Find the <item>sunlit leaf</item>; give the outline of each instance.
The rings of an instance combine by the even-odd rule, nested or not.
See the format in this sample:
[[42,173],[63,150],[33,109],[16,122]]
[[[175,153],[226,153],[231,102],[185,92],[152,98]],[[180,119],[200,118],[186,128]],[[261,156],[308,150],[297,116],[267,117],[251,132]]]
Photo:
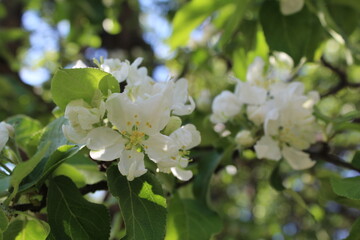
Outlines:
[[25,226],[26,222],[19,219],[14,219],[16,220],[11,221],[6,230],[3,234],[3,239],[6,240],[15,240],[18,235],[22,230]]
[[76,69],[60,69],[57,71],[52,79],[51,86],[51,91],[54,102],[62,109],[65,109],[66,105],[73,100],[79,99],[83,99],[89,104],[91,104],[96,91],[100,88],[103,93],[107,95],[108,89],[112,92],[120,92],[119,88],[118,83],[110,74],[95,68],[80,68]]
[[31,172],[39,163],[44,156],[46,152],[49,147],[49,144],[47,144],[42,147],[33,157],[28,160],[24,162],[19,163],[14,169],[11,175],[11,177],[10,182],[13,187],[13,190],[11,194],[12,197],[8,198],[8,200],[12,200],[10,199],[15,196],[19,188],[19,186],[21,182],[27,175],[31,173]]
[[192,0],[184,5],[181,9],[178,10],[172,22],[173,26],[173,32],[168,42],[173,49],[187,44],[190,35],[193,30],[198,26],[208,17],[215,11],[232,1],[227,0],[223,0],[219,1],[215,0]]
[[46,222],[39,220],[27,220],[26,222],[25,220],[25,225],[16,237],[15,240],[25,240],[23,239],[30,240],[45,240],[47,237],[50,231],[50,227],[49,226]]

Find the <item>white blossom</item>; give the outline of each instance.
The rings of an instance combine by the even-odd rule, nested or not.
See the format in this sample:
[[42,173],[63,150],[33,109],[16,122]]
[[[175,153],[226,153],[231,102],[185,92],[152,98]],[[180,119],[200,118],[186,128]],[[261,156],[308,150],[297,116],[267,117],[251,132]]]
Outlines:
[[293,169],[297,170],[301,170],[309,168],[313,166],[316,163],[310,159],[309,154],[305,153],[304,152],[293,147],[290,147],[285,144],[281,144],[277,141],[273,139],[269,136],[264,136],[256,143],[255,147],[254,147],[258,158],[263,159],[261,158],[266,158],[266,159],[278,161],[283,157],[289,164]]
[[191,124],[187,124],[173,132],[169,137],[173,142],[174,146],[170,152],[166,155],[156,161],[158,165],[158,171],[165,172],[172,172],[174,176],[183,181],[189,180],[193,176],[191,170],[185,170],[188,164],[189,160],[188,156],[189,152],[188,150],[198,145],[201,141],[201,137],[199,131],[197,131],[195,126]]
[[143,160],[144,154],[138,151],[144,151],[151,159],[155,161],[171,150],[171,141],[168,136],[163,135],[159,132],[165,127],[169,120],[170,116],[170,109],[168,105],[170,96],[166,94],[159,94],[145,100],[141,101],[132,102],[125,93],[115,93],[110,96],[106,102],[106,106],[109,121],[114,125],[117,131],[107,128],[98,129],[99,133],[94,133],[94,137],[91,137],[87,146],[91,151],[91,157],[97,160],[114,160],[120,157],[119,165],[119,169],[122,174],[127,176],[129,181],[145,173]]
[[304,84],[297,82],[287,82],[292,76],[294,63],[290,56],[284,53],[278,52],[274,52],[272,57],[270,57],[270,65],[268,71],[264,73],[265,63],[261,58],[256,58],[248,69],[246,82],[238,81],[234,94],[228,91],[223,92],[215,98],[212,107],[213,113],[210,119],[215,123],[225,123],[241,112],[241,106],[244,106],[247,118],[238,117],[240,121],[244,121],[248,120],[251,122],[242,126],[248,128],[253,124],[255,130],[250,132],[246,130],[237,133],[234,140],[241,146],[251,146],[256,141],[251,137],[251,132],[263,133],[263,136],[254,136],[260,138],[256,143],[254,147],[258,158],[264,158],[278,161],[283,157],[295,169],[304,169],[313,166],[314,162],[310,160],[309,155],[302,151],[309,148],[311,144],[315,142],[319,127],[316,123],[313,114],[313,107],[319,100],[319,94],[315,91],[304,94]]
[[101,101],[98,108],[92,108],[91,106],[81,99],[75,100],[70,102],[66,107],[65,112],[65,118],[67,118],[70,123],[62,127],[65,137],[71,141],[78,144],[85,144],[87,135],[94,127],[94,125],[100,122],[105,113],[105,102]]
[[129,73],[130,65],[128,61],[122,62],[118,59],[105,59],[101,65],[100,64],[101,69],[113,75],[118,81],[118,82],[122,82],[128,77]]
[[292,75],[294,64],[293,59],[287,54],[283,52],[274,52],[272,56],[268,59],[271,65],[270,69],[269,74],[268,73],[270,79],[274,79],[282,81],[286,81],[290,79]]
[[[120,173],[130,181],[146,173],[144,159],[145,155],[152,161],[158,164],[159,169],[172,173],[181,180],[189,180],[192,176],[192,172],[187,170],[189,149],[200,143],[200,134],[192,124],[181,127],[181,119],[175,115],[187,115],[193,112],[195,105],[194,101],[188,94],[188,83],[186,79],[172,80],[165,82],[156,82],[147,75],[147,69],[140,66],[142,59],[138,58],[131,64],[127,61],[121,61],[117,59],[105,59],[101,65],[101,69],[111,74],[120,82],[126,81],[124,92],[110,94],[105,101],[99,100],[99,106],[93,107],[81,100],[76,100],[69,103],[66,108],[65,116],[70,122],[63,126],[63,132],[69,140],[78,144],[85,144],[90,151],[91,159],[102,161],[113,161],[119,159],[118,166]],[[176,137],[179,133],[184,139]]]
[[223,123],[227,121],[239,113],[241,109],[242,105],[240,101],[237,96],[229,91],[225,90],[227,91],[223,91],[220,95],[216,96],[213,102],[212,107],[212,111],[213,113],[211,117],[211,121],[214,123]]

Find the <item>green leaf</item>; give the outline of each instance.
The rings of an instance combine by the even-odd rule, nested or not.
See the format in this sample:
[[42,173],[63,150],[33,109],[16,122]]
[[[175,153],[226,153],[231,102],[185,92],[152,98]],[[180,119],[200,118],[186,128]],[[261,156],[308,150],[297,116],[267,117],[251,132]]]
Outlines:
[[195,178],[194,180],[193,189],[194,196],[202,203],[207,204],[208,195],[209,191],[209,184],[213,173],[221,160],[223,155],[218,154],[216,151],[211,151],[198,157],[198,173]]
[[1,234],[7,229],[9,222],[8,224],[8,219],[6,215],[0,207],[0,234]]
[[345,131],[347,130],[360,131],[360,124],[356,123],[343,122],[343,123],[334,124],[333,128],[334,128],[335,131]]
[[103,205],[91,203],[84,199],[74,184],[69,178],[63,176],[59,176],[50,180],[48,195],[48,205],[47,209],[48,213],[48,218],[52,233],[56,239],[60,239],[64,240],[71,239],[77,240],[88,239],[101,240],[109,238],[110,230],[110,221],[108,212],[105,206]]
[[85,178],[82,173],[77,170],[77,168],[69,164],[64,163],[57,167],[56,169],[53,173],[53,176],[64,176],[68,177],[75,183],[78,188],[83,186],[86,185]]
[[331,185],[333,190],[337,195],[349,198],[350,199],[360,200],[360,177],[354,177],[350,178],[346,178],[342,179],[338,178],[331,178]]
[[356,9],[359,13],[360,11],[360,1],[356,0],[331,0],[331,2],[338,4],[340,4],[351,7],[351,8]]
[[46,156],[49,156],[61,146],[64,145],[68,145],[70,144],[65,137],[62,130],[62,126],[68,121],[63,117],[60,117],[51,122],[45,129],[45,130],[40,140],[39,147],[39,149],[43,147],[45,145],[49,143],[50,143],[50,145],[46,153]]
[[[23,191],[33,186],[38,183],[41,183],[41,179],[42,180],[66,159],[76,153],[79,149],[79,147],[72,146],[68,145],[69,143],[63,134],[62,129],[63,124],[67,121],[64,117],[53,120],[46,128],[40,140],[39,149],[46,145],[50,144],[41,161],[25,180],[21,186],[20,190]],[[61,147],[65,145],[68,146]]]
[[50,230],[50,229],[49,225],[45,222],[40,220],[27,220],[25,226],[16,237],[15,240],[24,240],[22,239],[31,240],[45,240],[49,234]]
[[279,3],[275,1],[264,1],[260,11],[260,21],[268,44],[271,50],[286,52],[288,54],[293,58],[296,63],[305,55],[309,60],[313,60],[314,53],[321,42],[323,38],[323,29],[317,17],[313,14],[305,7],[299,12],[295,14],[287,16],[284,16],[280,11]]
[[22,230],[25,226],[25,222],[19,219],[14,219],[16,220],[11,221],[8,227],[4,233],[3,234],[3,239],[6,240],[15,240],[18,235]]
[[109,74],[104,77],[103,77],[99,83],[99,88],[101,91],[103,95],[107,96],[110,90],[111,93],[120,92],[120,88],[119,83],[112,75]]
[[2,195],[6,193],[9,188],[10,184],[10,180],[11,178],[10,176],[6,176],[0,175],[0,195]]
[[107,172],[109,189],[113,196],[118,198],[126,229],[126,239],[157,240],[163,239],[165,234],[166,216],[166,199],[164,198],[161,186],[152,174],[148,173],[131,181],[127,181],[126,177],[121,175],[116,165],[114,165],[108,168]]
[[350,231],[349,236],[345,239],[343,240],[359,240],[360,238],[360,218],[358,218],[352,226],[351,230]]
[[360,111],[352,111],[350,112],[349,112],[339,117],[336,117],[333,121],[336,123],[341,123],[350,121],[357,118],[360,118]]
[[360,168],[360,151],[357,151],[354,156],[351,163],[353,163],[351,164],[358,168]]
[[[256,57],[261,57],[265,60],[268,56],[269,51],[268,46],[266,42],[264,34],[262,30],[258,30],[255,35],[253,39],[248,42],[248,44],[242,44],[243,45],[236,48],[237,49],[232,49],[233,71],[236,77],[243,81],[246,81],[246,75],[249,65],[253,62]],[[255,45],[252,50],[250,47],[246,48],[246,45],[250,45],[250,42]],[[244,43],[245,43],[249,40],[248,33]],[[245,45],[245,47],[241,47],[244,46]]]
[[45,145],[34,155],[34,156],[25,162],[22,162],[17,165],[16,166],[13,171],[11,177],[10,182],[13,187],[13,191],[9,197],[6,201],[7,205],[11,199],[17,194],[21,181],[29,174],[31,173],[33,169],[34,169],[44,156],[46,152],[49,147],[50,143],[49,143]]
[[7,120],[8,123],[14,126],[15,132],[15,140],[19,147],[25,151],[29,156],[33,155],[36,151],[38,144],[34,137],[38,131],[42,129],[42,126],[40,122],[24,115],[17,115],[13,117],[12,117]]
[[334,22],[339,30],[340,33],[349,36],[356,28],[358,24],[359,17],[359,13],[353,8],[345,5],[339,4],[327,4],[327,8],[329,13],[334,21]]
[[202,203],[198,201],[190,199],[180,199],[177,195],[170,201],[168,209],[169,212],[167,222],[167,229],[166,236],[165,240],[206,240],[211,239],[211,236],[221,231],[222,227],[222,223],[220,218],[218,214],[208,208]]
[[53,171],[61,164],[72,157],[78,152],[80,148],[76,146],[72,145],[63,145],[58,148],[50,157],[46,157],[42,159],[42,160],[28,176],[23,181],[20,186],[19,191],[23,191],[28,189],[36,185],[40,186]]
[[98,69],[94,68],[80,68],[76,69],[59,69],[55,74],[52,79],[51,86],[51,91],[54,102],[62,109],[65,109],[66,105],[73,100],[82,99],[91,105],[93,97],[98,89],[100,88],[103,93],[107,94],[109,90],[113,92],[120,92],[119,87],[114,86],[114,80],[110,79],[113,78],[110,74]]
[[221,36],[219,43],[220,46],[223,47],[227,44],[240,24],[248,5],[250,1],[251,0],[238,0],[233,2],[234,8],[233,14],[228,19],[225,24],[223,33]]
[[214,0],[192,0],[186,4],[177,11],[172,23],[173,27],[173,32],[171,36],[168,41],[169,45],[174,49],[181,46],[185,46],[187,43],[190,35],[193,30],[198,26],[208,17],[215,11],[232,1],[226,0],[220,0],[222,1]]
[[282,191],[286,189],[285,188],[282,183],[283,181],[280,175],[280,163],[278,163],[274,168],[271,174],[270,179],[270,184],[274,189],[278,191]]

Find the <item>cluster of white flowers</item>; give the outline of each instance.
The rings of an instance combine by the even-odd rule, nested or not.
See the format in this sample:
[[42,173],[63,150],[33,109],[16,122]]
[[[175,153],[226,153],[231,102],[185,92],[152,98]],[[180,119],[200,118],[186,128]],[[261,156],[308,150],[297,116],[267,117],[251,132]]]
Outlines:
[[252,129],[243,129],[236,134],[235,141],[240,145],[244,147],[249,147],[255,144],[254,148],[258,158],[264,158],[278,161],[282,158],[288,161],[291,167],[298,170],[312,167],[316,163],[310,159],[308,154],[303,151],[316,141],[316,135],[318,131],[318,127],[313,116],[313,106],[319,101],[319,94],[314,91],[304,95],[304,87],[302,83],[294,81],[290,81],[292,77],[293,65],[293,61],[289,56],[284,53],[276,52],[270,59],[270,64],[269,69],[265,72],[265,62],[260,58],[256,58],[254,62],[250,65],[246,76],[247,82],[238,81],[235,92],[224,91],[214,99],[212,107],[213,112],[211,119],[213,123],[223,124],[230,120],[236,122],[238,115],[245,115],[247,120],[251,122]]
[[145,154],[152,161],[157,164],[157,171],[171,173],[179,179],[185,181],[192,177],[192,172],[185,169],[189,161],[189,150],[201,142],[200,134],[192,124],[181,126],[181,121],[178,116],[190,114],[194,110],[195,106],[193,99],[188,96],[188,89],[187,80],[181,79],[176,81],[170,80],[166,82],[156,82],[148,76],[146,67],[139,67],[142,59],[138,58],[131,64],[127,61],[123,62],[117,59],[105,59],[101,65],[101,69],[112,74],[120,82],[126,81],[126,87],[122,93],[113,93],[105,99],[100,100],[92,106],[80,99],[71,102],[66,106],[65,117],[69,120],[68,124],[63,126],[64,135],[74,143],[86,145],[90,150],[90,155],[94,160],[109,161],[119,159],[118,166],[120,173],[126,176],[129,181],[147,172],[144,161]]
[[9,139],[9,137],[12,137],[14,133],[14,128],[9,124],[3,121],[1,122],[0,123],[0,153],[4,147]]

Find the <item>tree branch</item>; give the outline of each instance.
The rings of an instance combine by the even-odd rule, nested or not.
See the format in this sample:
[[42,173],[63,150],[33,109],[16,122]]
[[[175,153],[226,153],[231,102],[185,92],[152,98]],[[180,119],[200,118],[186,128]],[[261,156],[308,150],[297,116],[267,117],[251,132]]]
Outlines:
[[[40,190],[40,194],[42,195],[42,199],[40,203],[41,204],[35,204],[37,205],[31,203],[14,205],[11,208],[18,211],[23,211],[40,212],[42,208],[46,207],[47,199],[47,188],[45,187]],[[94,192],[98,190],[106,190],[108,189],[107,182],[105,181],[100,181],[100,182],[93,184],[86,185],[83,187],[79,189],[80,193],[83,195],[88,194],[86,193]]]
[[323,161],[331,163],[337,166],[349,169],[356,171],[360,173],[360,168],[358,168],[353,165],[352,164],[345,161],[336,155],[329,152],[330,149],[327,143],[321,142],[316,144],[315,144],[307,151],[312,159],[316,159],[323,160]]
[[336,93],[346,87],[356,88],[360,87],[360,83],[351,83],[348,81],[348,77],[346,73],[346,72],[339,68],[334,66],[326,60],[324,56],[323,57],[322,55],[321,60],[322,65],[330,70],[335,74],[338,76],[339,80],[338,84],[331,88],[330,89],[329,91],[321,95],[323,96],[320,97],[325,97]]
[[89,184],[79,189],[80,193],[83,195],[84,195],[91,192],[92,193],[99,190],[108,190],[108,186],[106,181],[101,181],[94,184]]

